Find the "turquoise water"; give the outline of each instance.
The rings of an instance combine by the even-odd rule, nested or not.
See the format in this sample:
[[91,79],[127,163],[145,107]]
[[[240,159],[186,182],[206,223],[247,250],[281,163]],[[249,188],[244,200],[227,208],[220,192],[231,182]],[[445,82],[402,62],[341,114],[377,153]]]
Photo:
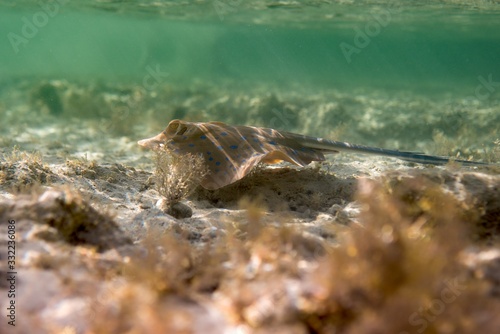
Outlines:
[[[437,134],[442,142],[450,142],[440,154],[457,154],[470,148],[477,156],[497,140],[500,127],[500,5],[486,1],[414,1],[410,2],[382,1],[164,1],[34,1],[0,2],[2,17],[0,24],[0,112],[12,117],[24,109],[26,121],[42,113],[55,115],[68,120],[72,117],[105,119],[108,124],[99,132],[133,138],[158,131],[174,118],[196,121],[220,120],[230,123],[274,127],[307,134],[394,148],[433,150],[432,142]],[[137,124],[152,125],[148,128],[137,129]]]
[[96,3],[92,6],[57,4],[58,8],[33,5],[3,6],[0,27],[0,71],[2,79],[29,76],[78,79],[99,78],[106,80],[142,80],[150,68],[161,68],[160,80],[188,80],[200,78],[214,82],[227,79],[236,80],[242,85],[264,82],[273,85],[323,86],[336,88],[365,86],[383,88],[405,88],[429,90],[474,90],[480,76],[492,75],[493,80],[500,81],[500,18],[495,8],[484,9],[454,6],[438,8],[431,6],[396,7],[392,5],[336,6],[318,2],[317,6],[302,6],[277,2],[272,6],[252,8],[249,3],[238,1],[213,1],[170,8],[167,2],[146,2],[142,7],[130,3]]

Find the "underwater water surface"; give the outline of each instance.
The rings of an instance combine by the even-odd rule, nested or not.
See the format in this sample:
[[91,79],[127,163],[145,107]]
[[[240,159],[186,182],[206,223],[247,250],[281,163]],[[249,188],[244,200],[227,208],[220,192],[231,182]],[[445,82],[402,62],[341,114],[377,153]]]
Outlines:
[[412,5],[391,1],[375,4],[359,2],[343,5],[325,2],[252,2],[220,1],[185,2],[175,6],[175,2],[90,2],[44,1],[37,3],[26,1],[8,5],[2,3],[0,69],[3,81],[24,76],[72,79],[86,78],[108,80],[143,79],[151,70],[160,69],[155,80],[175,80],[188,81],[199,78],[215,83],[228,78],[244,86],[268,85],[272,89],[293,85],[308,87],[349,88],[361,87],[450,91],[459,90],[473,94],[477,85],[484,81],[492,83],[486,88],[489,93],[499,83],[500,25],[496,6],[458,5],[451,1],[449,5]]

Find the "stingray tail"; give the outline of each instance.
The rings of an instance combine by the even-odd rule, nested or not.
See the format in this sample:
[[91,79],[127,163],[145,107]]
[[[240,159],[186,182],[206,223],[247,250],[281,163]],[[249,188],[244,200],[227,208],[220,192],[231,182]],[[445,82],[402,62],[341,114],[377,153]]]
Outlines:
[[336,141],[320,138],[310,137],[306,136],[294,135],[294,139],[303,146],[320,150],[324,153],[334,153],[339,151],[343,151],[392,157],[407,161],[424,164],[442,165],[447,163],[453,161],[470,166],[484,166],[488,163],[455,159],[446,157],[429,155],[423,153],[385,149]]

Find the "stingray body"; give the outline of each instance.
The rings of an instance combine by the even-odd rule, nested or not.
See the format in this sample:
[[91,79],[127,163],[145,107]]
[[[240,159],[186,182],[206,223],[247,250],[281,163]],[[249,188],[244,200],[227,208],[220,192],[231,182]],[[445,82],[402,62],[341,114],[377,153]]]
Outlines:
[[[160,149],[165,146],[175,154],[185,154],[189,153],[203,156],[208,172],[200,184],[205,188],[211,190],[223,187],[239,180],[249,173],[259,162],[270,163],[286,161],[303,167],[313,161],[325,161],[325,154],[347,151],[369,154],[388,156],[419,163],[434,164],[443,164],[449,162],[448,158],[428,155],[412,152],[382,149],[296,134],[267,128],[244,126],[231,126],[221,122],[189,122],[178,120],[173,120],[168,125],[166,129],[157,136],[139,141],[139,145],[153,149]],[[471,165],[479,165],[483,163],[458,160],[454,160],[461,163]]]

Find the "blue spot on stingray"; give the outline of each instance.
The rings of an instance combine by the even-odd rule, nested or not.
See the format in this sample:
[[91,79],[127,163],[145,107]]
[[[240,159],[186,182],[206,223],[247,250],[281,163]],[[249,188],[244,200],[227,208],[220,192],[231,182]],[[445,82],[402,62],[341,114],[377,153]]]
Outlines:
[[255,142],[260,142],[260,140],[258,138],[254,137],[253,140]]
[[264,146],[263,143],[259,143],[261,144],[258,146],[263,147]]
[[242,141],[243,140],[247,140],[246,136],[241,136]]
[[180,153],[180,149],[175,149],[174,152],[176,153]]
[[200,138],[201,139],[205,139],[208,138],[204,135],[201,135]]
[[227,160],[225,161],[229,161],[229,158],[228,157],[224,158]]
[[183,135],[185,136],[182,136],[182,139],[185,140],[187,139],[187,136]]
[[196,145],[192,143],[191,143],[187,145],[190,147],[194,147]]
[[293,149],[292,152],[295,156],[296,155],[298,154],[296,150]]
[[276,145],[278,144],[274,141],[269,141],[268,143],[272,145]]
[[219,145],[219,146],[216,147],[220,150],[223,150],[223,147]]
[[208,154],[206,155],[211,155],[211,152],[209,151],[205,152]]
[[233,149],[237,149],[238,147],[238,145],[231,145],[230,148]]
[[226,132],[221,132],[220,135],[222,136],[226,136],[229,134]]
[[244,163],[248,160],[244,159],[243,158],[242,163]]
[[214,164],[217,166],[220,166],[221,164],[222,163],[218,161]]
[[212,161],[215,159],[212,157],[211,157],[207,160]]

